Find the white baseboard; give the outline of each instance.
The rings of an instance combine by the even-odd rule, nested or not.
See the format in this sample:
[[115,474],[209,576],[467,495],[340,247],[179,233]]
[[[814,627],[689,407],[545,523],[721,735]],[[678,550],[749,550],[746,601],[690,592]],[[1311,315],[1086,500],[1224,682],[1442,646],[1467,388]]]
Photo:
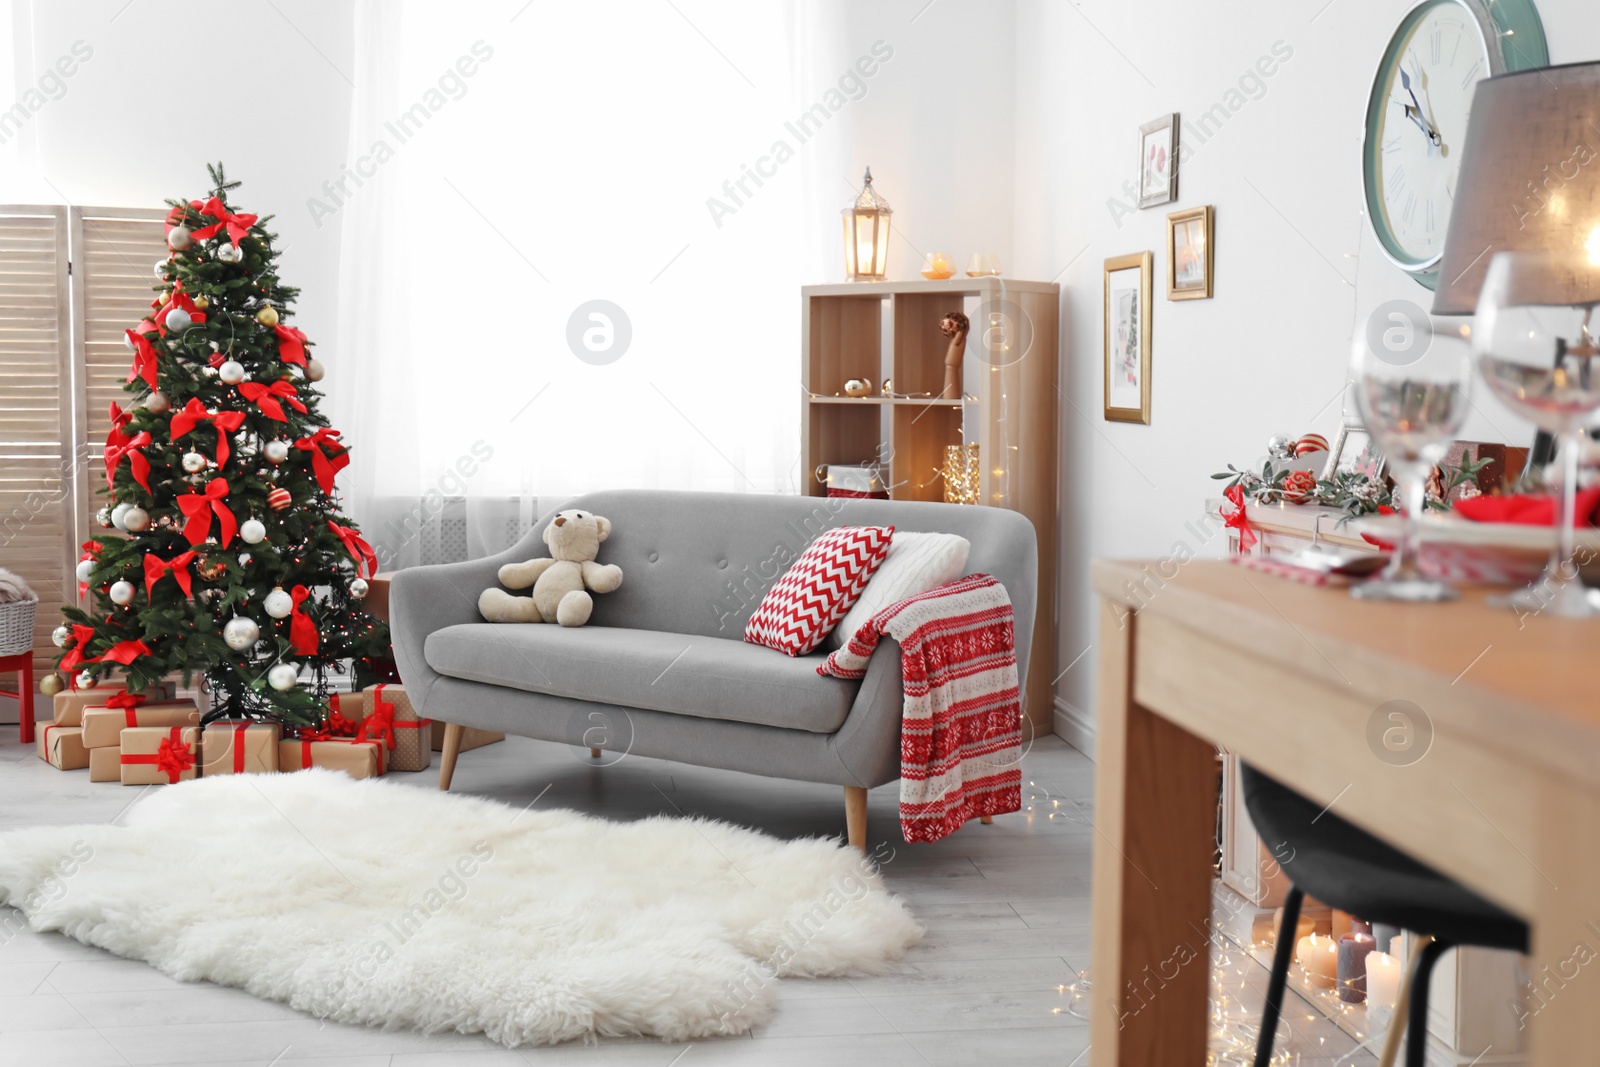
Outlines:
[[1054,699],[1053,714],[1054,732],[1093,760],[1095,752],[1095,727],[1092,719],[1081,710],[1057,695]]

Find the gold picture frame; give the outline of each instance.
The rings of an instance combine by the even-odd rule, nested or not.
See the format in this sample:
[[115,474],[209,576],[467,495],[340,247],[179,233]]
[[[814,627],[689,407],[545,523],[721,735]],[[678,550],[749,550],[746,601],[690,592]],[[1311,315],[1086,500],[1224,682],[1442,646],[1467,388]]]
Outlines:
[[1103,350],[1104,414],[1105,420],[1149,424],[1151,409],[1151,349],[1153,252],[1145,251],[1109,258],[1104,261]]
[[1214,210],[1211,205],[1167,214],[1167,300],[1212,299],[1214,270]]

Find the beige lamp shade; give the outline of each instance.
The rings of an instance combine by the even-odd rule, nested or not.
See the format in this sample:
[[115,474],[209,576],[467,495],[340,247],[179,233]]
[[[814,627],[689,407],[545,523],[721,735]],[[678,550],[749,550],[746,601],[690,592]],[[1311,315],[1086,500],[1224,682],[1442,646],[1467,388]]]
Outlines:
[[[1474,97],[1432,311],[1436,314],[1474,313],[1491,259],[1500,252],[1574,253],[1600,261],[1600,63],[1590,62],[1504,74],[1479,83]],[[1593,287],[1600,271],[1551,272],[1539,282],[1540,291],[1520,303],[1555,305],[1590,304],[1600,299]]]

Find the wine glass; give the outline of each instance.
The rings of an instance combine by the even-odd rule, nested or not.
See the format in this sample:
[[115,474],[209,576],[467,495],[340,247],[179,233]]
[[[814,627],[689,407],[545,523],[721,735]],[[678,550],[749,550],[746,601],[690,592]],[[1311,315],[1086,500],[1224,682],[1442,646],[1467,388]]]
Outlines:
[[1586,617],[1600,614],[1579,578],[1575,562],[1575,499],[1584,432],[1600,405],[1600,368],[1597,363],[1595,308],[1600,304],[1600,228],[1596,228],[1587,250],[1499,253],[1491,260],[1475,318],[1471,343],[1489,389],[1512,409],[1558,439],[1561,464],[1558,527],[1553,554],[1541,580],[1507,599],[1509,606],[1524,611],[1548,611],[1561,617]]
[[1419,523],[1425,506],[1427,478],[1433,466],[1441,461],[1466,417],[1473,374],[1470,345],[1459,330],[1435,330],[1424,313],[1413,305],[1376,324],[1355,340],[1352,387],[1364,425],[1383,452],[1401,491],[1404,511],[1403,533],[1388,566],[1374,580],[1351,587],[1352,595],[1363,599],[1432,602],[1454,600],[1460,595],[1452,586],[1424,575],[1418,564]]

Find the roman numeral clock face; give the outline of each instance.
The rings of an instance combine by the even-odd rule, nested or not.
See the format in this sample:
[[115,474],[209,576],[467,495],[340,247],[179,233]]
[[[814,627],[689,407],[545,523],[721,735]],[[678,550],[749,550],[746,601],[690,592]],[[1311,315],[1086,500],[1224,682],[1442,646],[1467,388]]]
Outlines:
[[1386,256],[1430,288],[1441,256],[1454,197],[1475,83],[1505,69],[1501,49],[1506,37],[1479,0],[1425,0],[1410,11],[1395,32],[1379,66],[1368,103],[1363,164],[1368,216]]

